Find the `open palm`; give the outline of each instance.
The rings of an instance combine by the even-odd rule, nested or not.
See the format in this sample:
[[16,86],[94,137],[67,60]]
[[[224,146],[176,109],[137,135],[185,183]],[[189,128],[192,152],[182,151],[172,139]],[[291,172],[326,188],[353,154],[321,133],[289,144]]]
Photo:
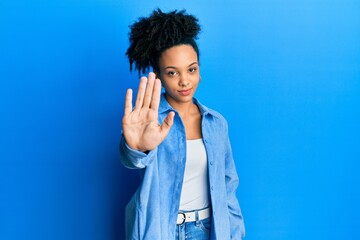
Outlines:
[[173,123],[174,112],[169,113],[162,124],[160,126],[158,119],[158,109],[160,101],[161,83],[159,79],[155,79],[155,73],[149,73],[148,78],[142,77],[139,84],[135,106],[134,110],[132,104],[132,90],[128,89],[125,99],[125,104],[124,115],[122,121],[122,127],[125,140],[130,148],[144,152],[155,149],[166,137]]

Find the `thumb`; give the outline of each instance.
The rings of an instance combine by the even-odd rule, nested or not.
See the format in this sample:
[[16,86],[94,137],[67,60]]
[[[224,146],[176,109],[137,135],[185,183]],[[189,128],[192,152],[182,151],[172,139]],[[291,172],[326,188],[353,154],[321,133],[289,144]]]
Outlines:
[[170,112],[166,117],[163,122],[161,126],[160,125],[161,137],[163,140],[167,135],[168,134],[170,129],[173,124],[173,122],[175,114],[174,112]]

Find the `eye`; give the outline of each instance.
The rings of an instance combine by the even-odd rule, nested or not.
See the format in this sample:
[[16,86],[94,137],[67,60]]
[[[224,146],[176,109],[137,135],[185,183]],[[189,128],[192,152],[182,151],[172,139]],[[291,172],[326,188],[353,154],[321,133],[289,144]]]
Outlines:
[[170,71],[166,73],[168,74],[166,75],[173,77],[171,76],[176,76],[177,74],[177,72],[175,71]]
[[189,71],[191,73],[193,73],[198,69],[194,67],[192,68],[190,68]]

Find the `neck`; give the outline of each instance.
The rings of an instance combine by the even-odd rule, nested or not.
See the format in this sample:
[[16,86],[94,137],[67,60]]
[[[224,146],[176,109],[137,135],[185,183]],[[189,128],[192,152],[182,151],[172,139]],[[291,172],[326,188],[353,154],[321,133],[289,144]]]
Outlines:
[[192,101],[186,102],[177,102],[175,101],[165,94],[166,99],[173,109],[177,111],[182,119],[186,118],[186,117],[195,113],[198,113],[199,111],[198,107]]

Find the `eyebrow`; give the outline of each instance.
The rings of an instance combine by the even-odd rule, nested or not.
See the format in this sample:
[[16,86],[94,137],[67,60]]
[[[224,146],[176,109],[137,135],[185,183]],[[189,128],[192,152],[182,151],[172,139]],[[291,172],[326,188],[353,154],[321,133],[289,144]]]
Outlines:
[[[171,68],[176,69],[178,69],[174,66],[168,66],[164,68],[164,70],[167,69]],[[187,66],[190,67],[194,65],[199,63],[198,62],[194,62],[189,65]]]

